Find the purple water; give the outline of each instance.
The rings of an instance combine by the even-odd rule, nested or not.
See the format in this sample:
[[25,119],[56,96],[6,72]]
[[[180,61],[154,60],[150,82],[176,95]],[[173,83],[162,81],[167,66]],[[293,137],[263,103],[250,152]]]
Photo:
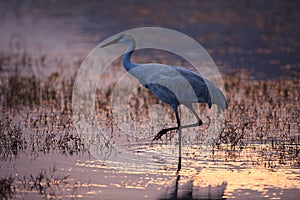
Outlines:
[[[0,53],[7,54],[17,51],[25,51],[32,57],[45,57],[56,61],[47,65],[28,71],[25,65],[22,73],[28,74],[32,73],[41,79],[54,72],[67,76],[75,74],[78,67],[63,63],[76,61],[83,58],[98,44],[112,35],[131,28],[154,26],[169,28],[179,31],[197,40],[210,54],[222,73],[228,73],[232,70],[247,70],[256,79],[294,78],[300,71],[300,28],[299,24],[300,14],[300,3],[296,1],[164,1],[142,1],[138,0],[120,1],[84,1],[76,0],[32,1],[28,0],[22,1],[14,0],[10,1],[0,1]],[[172,189],[170,182],[175,181],[176,153],[167,154],[163,146],[152,146],[148,144],[138,146],[136,150],[148,153],[159,152],[163,155],[173,155],[172,159],[162,156],[163,169],[158,170],[148,169],[145,163],[145,172],[141,169],[134,171],[134,166],[129,167],[123,163],[105,163],[96,160],[86,152],[75,154],[63,154],[55,150],[45,153],[38,151],[37,155],[32,155],[30,146],[16,158],[0,161],[0,178],[11,175],[18,178],[34,176],[44,169],[55,166],[57,175],[71,175],[67,180],[69,184],[54,188],[58,198],[77,199],[120,199],[125,196],[134,199],[148,198],[153,199],[161,197]],[[187,179],[194,176],[195,184],[203,185],[212,183],[219,184],[225,179],[229,181],[226,197],[233,197],[258,199],[272,197],[276,198],[280,197],[289,199],[299,194],[299,172],[297,168],[281,169],[269,169],[257,167],[248,167],[248,161],[242,160],[238,162],[216,162],[212,160],[202,160],[195,156],[195,159],[183,161],[184,166],[191,166],[182,170]],[[34,191],[23,190],[16,191],[15,199],[39,199],[43,196]],[[135,55],[141,59],[150,62],[157,59],[156,51],[144,54],[142,50]],[[27,113],[25,108],[15,115],[10,116],[18,119],[14,122],[23,125]],[[44,106],[28,111],[31,116],[38,116]],[[35,131],[23,127],[27,137]],[[63,135],[65,130],[58,127],[56,131]],[[247,153],[240,158],[248,158],[253,155]],[[166,63],[172,63],[175,57],[171,57]],[[193,150],[195,154],[200,153],[193,148],[186,151]],[[160,167],[159,163],[154,163],[156,167]]]
[[[227,68],[239,70],[244,69],[249,70],[255,78],[261,78],[265,79],[289,76],[294,72],[299,70],[300,30],[298,20],[300,18],[299,1],[244,1],[240,2],[232,1],[223,2],[219,1],[190,1],[186,2],[178,1],[150,1],[146,2],[130,0],[125,2],[121,1],[77,1],[21,1],[1,2],[0,42],[2,47],[2,51],[6,51],[6,45],[11,41],[20,43],[28,49],[49,54],[56,52],[61,52],[74,55],[79,52],[85,55],[100,42],[113,34],[132,28],[151,26],[156,26],[174,29],[188,35],[198,41],[210,54],[220,68],[225,73]],[[145,55],[151,62],[151,56]]]

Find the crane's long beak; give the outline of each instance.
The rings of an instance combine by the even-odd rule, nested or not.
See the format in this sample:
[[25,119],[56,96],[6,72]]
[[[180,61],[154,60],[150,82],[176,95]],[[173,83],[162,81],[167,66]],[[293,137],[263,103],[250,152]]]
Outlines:
[[117,38],[101,46],[101,48],[108,46],[112,44],[114,44],[118,42],[119,38]]

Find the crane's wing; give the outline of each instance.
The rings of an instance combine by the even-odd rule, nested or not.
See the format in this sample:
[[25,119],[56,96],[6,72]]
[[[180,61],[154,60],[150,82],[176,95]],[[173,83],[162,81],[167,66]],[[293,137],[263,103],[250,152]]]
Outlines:
[[152,63],[150,64],[141,64],[129,71],[132,75],[138,79],[142,85],[151,90],[152,93],[158,98],[164,102],[170,104],[189,104],[195,102],[207,103],[210,108],[213,103],[224,109],[228,106],[225,98],[221,91],[211,82],[203,77],[199,74],[188,69],[181,67],[173,66],[169,66],[161,64]]
[[228,107],[227,101],[224,95],[220,89],[212,82],[201,75],[191,70],[181,67],[175,67],[177,66],[173,67],[175,69],[185,77],[191,85],[195,92],[198,98],[198,102],[202,102],[207,103],[211,108],[211,104],[215,104],[224,110]]

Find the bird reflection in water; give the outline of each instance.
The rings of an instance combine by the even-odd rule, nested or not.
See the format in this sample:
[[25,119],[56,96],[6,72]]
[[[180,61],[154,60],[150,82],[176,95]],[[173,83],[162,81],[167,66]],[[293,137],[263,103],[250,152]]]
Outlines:
[[227,184],[228,183],[224,182],[222,184],[214,186],[209,185],[206,187],[195,186],[193,179],[188,179],[181,183],[180,179],[180,175],[177,175],[176,180],[170,185],[162,196],[159,200],[173,200],[182,199],[199,200],[197,199],[206,200],[223,200],[226,198],[223,198],[224,194]]

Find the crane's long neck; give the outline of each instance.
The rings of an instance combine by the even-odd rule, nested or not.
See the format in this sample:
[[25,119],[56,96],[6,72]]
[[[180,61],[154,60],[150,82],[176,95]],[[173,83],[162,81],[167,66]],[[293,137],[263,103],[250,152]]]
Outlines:
[[136,47],[135,42],[133,39],[132,41],[128,42],[128,46],[126,51],[123,57],[123,65],[127,71],[129,71],[138,65],[136,64],[131,62],[131,57],[133,53],[134,52]]

